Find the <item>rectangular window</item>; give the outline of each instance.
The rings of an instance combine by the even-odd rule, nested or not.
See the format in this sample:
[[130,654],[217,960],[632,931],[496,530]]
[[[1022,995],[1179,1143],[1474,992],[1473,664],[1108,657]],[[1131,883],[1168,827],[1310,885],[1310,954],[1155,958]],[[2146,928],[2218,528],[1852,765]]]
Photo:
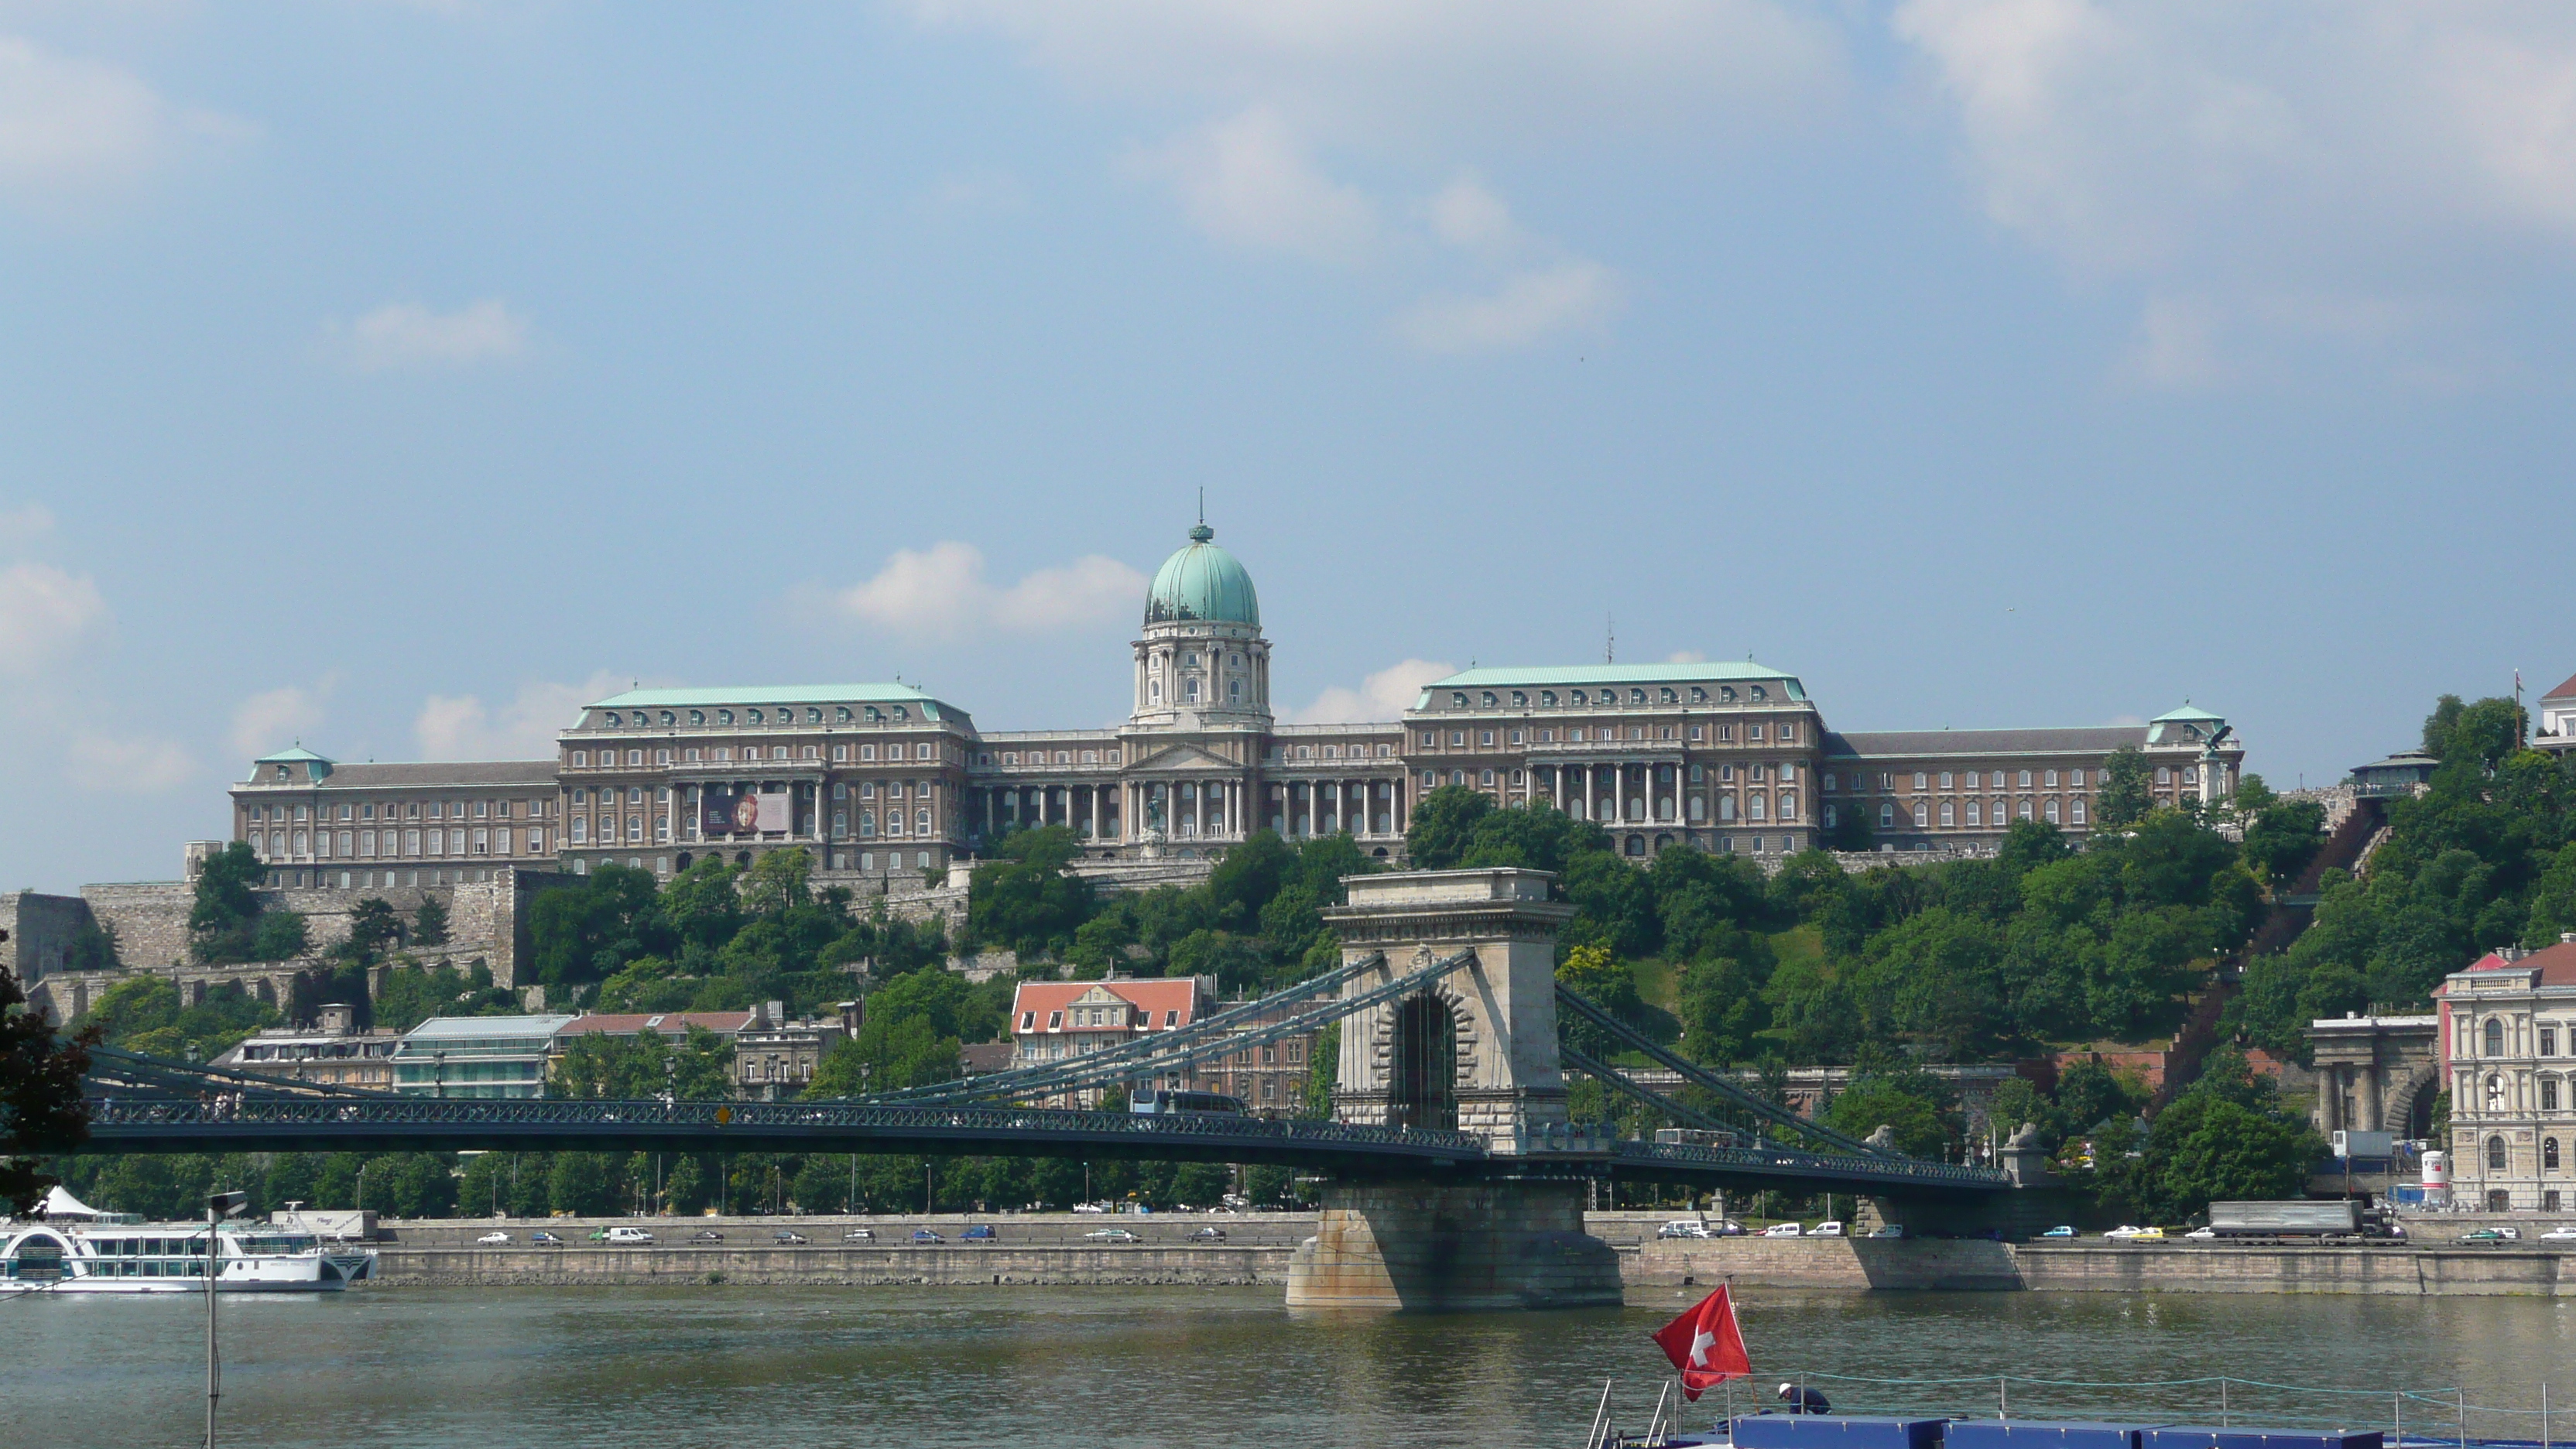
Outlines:
[[1783,723],[1778,726],[1777,737],[1781,742],[1794,742],[1797,736],[1796,732],[1797,726],[1793,723]]
[[2556,1032],[2554,1028],[2544,1026],[2538,1030],[2538,1056],[2556,1056]]
[[1747,742],[1761,742],[1764,737],[1764,727],[1758,723],[1747,726]]
[[2080,788],[2085,785],[2085,771],[2081,769],[2076,769],[2069,772],[2069,783],[2071,787]]
[[544,837],[545,831],[533,828],[528,831],[528,849],[531,854],[541,854],[545,850]]

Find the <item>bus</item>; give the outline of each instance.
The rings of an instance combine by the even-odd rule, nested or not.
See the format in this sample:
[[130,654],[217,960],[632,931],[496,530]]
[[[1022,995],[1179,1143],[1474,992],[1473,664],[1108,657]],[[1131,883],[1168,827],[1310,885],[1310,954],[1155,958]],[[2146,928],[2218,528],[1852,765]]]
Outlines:
[[1137,1114],[1158,1115],[1183,1113],[1229,1115],[1249,1115],[1249,1107],[1241,1098],[1219,1093],[1177,1089],[1139,1088],[1130,1097],[1130,1111]]

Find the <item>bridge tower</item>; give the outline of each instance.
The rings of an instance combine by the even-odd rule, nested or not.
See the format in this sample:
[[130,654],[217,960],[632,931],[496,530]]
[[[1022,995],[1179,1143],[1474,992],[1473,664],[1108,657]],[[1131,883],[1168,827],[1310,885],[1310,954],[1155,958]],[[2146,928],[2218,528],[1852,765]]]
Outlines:
[[1622,1300],[1615,1251],[1582,1231],[1587,1178],[1572,1159],[1555,1012],[1555,936],[1574,908],[1550,899],[1553,875],[1531,870],[1492,868],[1347,877],[1348,904],[1324,912],[1343,940],[1346,964],[1382,955],[1383,964],[1344,985],[1354,997],[1467,951],[1473,959],[1413,994],[1345,1018],[1339,1052],[1336,1116],[1352,1123],[1463,1131],[1484,1138],[1505,1167],[1468,1180],[1345,1179],[1324,1184],[1318,1234],[1301,1245],[1290,1267],[1290,1306],[1465,1309],[1615,1305]]

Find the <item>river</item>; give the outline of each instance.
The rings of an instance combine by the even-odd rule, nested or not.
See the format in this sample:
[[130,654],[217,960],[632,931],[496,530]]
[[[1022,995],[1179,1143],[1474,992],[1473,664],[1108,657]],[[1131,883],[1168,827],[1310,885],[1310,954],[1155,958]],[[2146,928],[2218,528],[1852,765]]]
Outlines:
[[[1562,1449],[1579,1442],[1605,1375],[1619,1375],[1623,1423],[1639,1428],[1664,1365],[1645,1336],[1699,1291],[1633,1290],[1626,1310],[1359,1318],[1291,1314],[1276,1289],[724,1288],[366,1288],[329,1296],[225,1299],[222,1443],[261,1446],[437,1446],[924,1445],[1523,1446]],[[2227,1373],[2244,1380],[2376,1390],[2465,1386],[2471,1403],[2536,1406],[2541,1382],[2576,1391],[2576,1302],[2526,1299],[2048,1294],[1761,1294],[1741,1304],[1754,1362],[1766,1386],[1794,1374],[1943,1379],[1997,1374],[2134,1383]],[[202,1425],[202,1299],[98,1296],[0,1300],[0,1443],[51,1448],[196,1444]],[[2014,1384],[2014,1417],[2137,1415],[2214,1421],[2217,1386],[2112,1393]],[[2387,1396],[2295,1396],[2238,1383],[2227,1391],[2235,1421],[2337,1420],[2362,1429],[2389,1425]],[[1995,1385],[1902,1388],[1817,1379],[1842,1409],[1994,1412]],[[2538,1420],[2474,1419],[2472,1434],[2539,1436]],[[2452,1431],[2452,1411],[2408,1406],[2409,1429]]]

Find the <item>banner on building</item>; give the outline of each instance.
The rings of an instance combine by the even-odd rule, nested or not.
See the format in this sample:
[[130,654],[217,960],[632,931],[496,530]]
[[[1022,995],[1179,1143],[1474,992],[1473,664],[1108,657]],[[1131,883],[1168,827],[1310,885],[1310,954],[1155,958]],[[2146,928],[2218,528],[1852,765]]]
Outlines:
[[763,794],[751,785],[710,785],[700,788],[701,833],[708,836],[755,834],[768,831],[787,832],[792,828],[792,796],[784,790]]

